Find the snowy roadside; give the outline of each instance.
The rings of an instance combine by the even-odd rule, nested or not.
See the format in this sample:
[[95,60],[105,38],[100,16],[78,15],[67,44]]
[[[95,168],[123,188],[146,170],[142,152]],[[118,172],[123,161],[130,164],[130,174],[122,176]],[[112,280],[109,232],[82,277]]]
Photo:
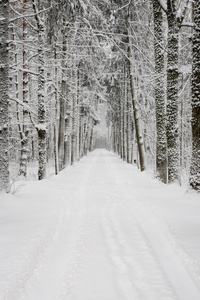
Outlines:
[[[36,181],[20,181],[15,183],[16,194],[7,194],[0,191],[0,267],[0,299],[18,299],[19,295],[23,292],[23,288],[34,274],[40,269],[45,253],[55,238],[63,219],[69,211],[66,206],[70,204],[71,195],[76,191],[77,183],[80,183],[82,174],[80,168],[76,171],[78,164],[69,167],[57,176],[53,176],[40,182]],[[79,210],[78,204],[72,204],[77,206]]]
[[143,213],[143,217],[155,217],[155,218],[170,242],[192,278],[200,291],[200,208],[200,195],[194,191],[187,188],[181,187],[175,184],[167,185],[164,184],[155,179],[152,179],[147,172],[140,173],[137,169],[123,162],[120,168],[124,176],[119,179],[123,181],[124,190],[124,194],[127,194],[130,198],[132,194],[138,201],[138,205]]
[[[86,232],[92,232],[93,228],[83,231],[85,227],[101,226],[97,222],[98,210],[95,206],[100,208],[99,213],[103,226],[102,236],[106,237],[107,251],[113,251],[112,262],[118,267],[125,265],[127,258],[125,254],[125,262],[120,249],[120,243],[124,244],[125,253],[135,252],[136,258],[140,255],[131,246],[131,226],[144,233],[146,241],[142,247],[145,253],[146,242],[161,265],[168,278],[173,272],[164,260],[164,249],[158,248],[168,242],[171,248],[168,253],[173,250],[183,264],[188,275],[200,292],[200,195],[175,185],[167,186],[150,177],[146,172],[140,173],[136,167],[123,162],[113,154],[103,150],[96,150],[73,166],[67,168],[58,175],[40,182],[26,182],[15,195],[0,193],[0,300],[31,299],[41,299],[34,296],[27,298],[22,294],[31,280],[39,274],[55,249],[59,254],[60,248],[66,249],[60,254],[62,261],[52,280],[57,288],[56,283],[59,279],[62,262],[66,261],[61,274],[66,272],[67,266],[72,264],[67,261],[73,247],[77,250],[76,241],[85,239],[84,244],[78,254],[73,250],[72,256],[78,263],[80,253],[86,251],[87,241]],[[173,288],[177,294],[181,295],[179,278],[172,279]],[[103,174],[102,162],[111,169],[111,175]],[[101,193],[107,195],[106,205],[101,206]],[[178,271],[180,263],[172,252],[171,257],[174,261]],[[113,297],[104,298],[101,300],[113,300],[118,298],[113,293]],[[134,263],[131,272],[127,272],[125,279],[133,273]],[[119,253],[117,261],[115,256],[117,247]],[[112,234],[116,235],[116,241],[110,238]],[[54,298],[57,299],[81,299],[77,298]],[[95,172],[99,173],[99,177],[95,179]],[[41,298],[43,300],[50,299],[50,296]],[[190,293],[191,283],[186,292]],[[155,264],[152,257],[151,268]],[[81,225],[87,223],[87,215],[90,222],[86,225]],[[130,220],[133,215],[136,220]],[[158,232],[153,232],[157,226]],[[139,286],[146,285],[140,282]],[[69,254],[66,258],[64,252]],[[90,257],[94,254],[91,250]],[[156,240],[160,235],[160,241]],[[44,277],[48,275],[46,270]],[[187,276],[182,277],[185,281]],[[130,218],[124,222],[126,217]],[[127,285],[121,290],[126,289]],[[125,272],[123,268],[121,272]],[[86,289],[90,289],[89,285]]]

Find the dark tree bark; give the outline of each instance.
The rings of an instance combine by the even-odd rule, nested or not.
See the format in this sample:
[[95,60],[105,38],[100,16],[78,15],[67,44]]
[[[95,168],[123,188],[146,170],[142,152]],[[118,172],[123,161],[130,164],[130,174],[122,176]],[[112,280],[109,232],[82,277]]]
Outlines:
[[46,155],[47,157],[46,148],[46,135],[47,137],[46,130],[46,120],[45,97],[44,93],[45,87],[45,82],[44,67],[45,63],[44,58],[44,50],[45,34],[44,23],[41,17],[38,13],[38,10],[40,10],[40,0],[37,8],[35,1],[36,0],[32,0],[33,8],[35,13],[35,17],[37,25],[38,33],[38,88],[38,124],[37,128],[38,134],[38,154],[39,158],[38,179],[40,180],[44,179],[46,175]]
[[[23,18],[23,104],[24,102],[23,111],[23,122],[22,131],[21,136],[22,134],[21,143],[21,149],[20,168],[19,173],[22,175],[26,177],[27,173],[27,166],[29,150],[28,147],[28,142],[29,128],[28,124],[29,120],[29,112],[27,108],[28,102],[28,75],[27,71],[28,67],[28,52],[26,43],[27,39],[27,25],[26,18]],[[23,14],[24,16],[27,12],[27,0],[23,0]]]
[[128,15],[127,20],[127,28],[128,48],[128,64],[129,70],[130,86],[131,98],[133,110],[133,114],[134,124],[136,136],[138,150],[139,158],[139,162],[140,170],[143,171],[145,170],[145,155],[143,138],[142,133],[140,127],[140,120],[137,105],[135,100],[134,89],[134,83],[133,76],[134,72],[133,67],[133,55],[132,51],[133,51],[130,38],[131,36],[130,27],[130,18]]
[[62,68],[63,66],[62,73],[61,93],[60,102],[60,110],[59,129],[58,149],[59,155],[59,170],[62,170],[65,166],[65,124],[66,104],[66,94],[67,90],[66,81],[66,74],[65,70],[66,52],[67,51],[66,42],[67,37],[65,35],[66,31],[66,27],[65,25],[66,21],[64,17],[63,21],[62,38],[63,39],[62,44],[63,42],[62,49]]
[[165,3],[159,0],[155,0],[165,12],[167,17],[168,25],[168,35],[167,58],[167,98],[166,121],[166,126],[167,148],[167,163],[168,169],[167,176],[167,180],[169,183],[178,180],[179,182],[180,172],[180,162],[179,155],[180,157],[178,118],[178,81],[179,73],[178,69],[179,37],[179,33],[180,27],[185,15],[189,1],[187,0],[184,3],[183,7],[178,11],[178,0],[167,0],[167,5],[165,8]]
[[8,50],[8,39],[9,5],[8,0],[2,0],[0,3],[0,92],[0,150],[0,189],[5,189],[8,187],[9,179],[9,173],[8,168],[9,164],[8,151],[9,146],[8,143],[8,80],[9,57]]
[[62,94],[60,100],[60,111],[59,128],[59,138],[58,142],[59,160],[59,170],[62,170],[64,167],[64,151],[65,133],[65,101],[64,97],[66,90],[66,83],[64,79],[63,78],[61,85],[61,92]]
[[165,71],[164,62],[163,27],[163,13],[161,8],[157,1],[153,0],[154,27],[154,45],[155,67],[155,94],[156,116],[156,134],[157,138],[156,143],[156,175],[162,182],[167,183],[167,163],[166,158],[167,153],[166,151],[167,147],[166,138],[166,105],[165,101],[164,80],[164,69]]
[[192,157],[190,175],[190,184],[195,190],[200,190],[200,1],[196,0],[194,4],[194,23],[193,46],[193,55],[192,78]]
[[176,0],[167,0],[167,9],[168,31],[168,44],[167,51],[168,49],[167,62],[167,124],[166,128],[167,142],[168,166],[168,182],[172,182],[178,180],[179,174],[179,141],[178,118],[178,74],[179,76],[178,67],[178,55],[179,47],[178,49],[179,37],[179,26],[176,16]]
[[57,49],[55,44],[53,49],[54,51],[54,81],[56,86],[54,91],[55,99],[55,112],[54,129],[54,154],[55,170],[55,174],[58,175],[59,171],[59,166],[58,149],[58,113],[58,95],[57,76],[58,70],[56,59],[57,61]]

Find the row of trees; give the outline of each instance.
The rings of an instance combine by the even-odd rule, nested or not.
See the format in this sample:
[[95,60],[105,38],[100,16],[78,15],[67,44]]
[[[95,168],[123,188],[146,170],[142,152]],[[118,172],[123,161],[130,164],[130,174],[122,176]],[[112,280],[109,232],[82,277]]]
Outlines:
[[[131,1],[125,6],[123,1],[115,1],[115,22],[113,30],[118,37],[118,47],[121,51],[120,58],[123,71],[115,78],[116,82],[111,88],[109,121],[110,131],[110,148],[119,153],[121,157],[129,162],[132,155],[132,161],[136,161],[141,171],[150,166],[154,170],[156,177],[165,183],[176,182],[182,183],[185,175],[193,188],[199,189],[200,170],[199,149],[200,142],[199,117],[199,98],[200,94],[199,79],[199,43],[200,39],[199,24],[200,15],[199,10],[199,1],[181,1],[173,0],[165,1],[153,0],[151,1]],[[119,59],[117,64],[113,70],[120,70]],[[130,112],[130,101],[132,105]]]
[[[38,161],[38,180],[45,178],[48,162],[54,161],[54,165],[56,174],[68,164],[72,164],[93,149],[94,141],[94,126],[100,122],[96,113],[99,100],[98,94],[102,88],[97,78],[98,66],[94,68],[95,61],[102,56],[97,46],[98,41],[91,36],[88,23],[83,18],[83,7],[74,1],[35,1],[20,0],[22,1],[5,1],[1,4],[4,9],[1,20],[6,28],[1,34],[5,47],[1,49],[2,53],[1,57],[6,67],[6,73],[1,73],[3,79],[1,89],[4,93],[1,103],[7,108],[1,111],[3,116],[1,121],[3,125],[1,151],[1,186],[4,187],[8,185],[9,171],[17,168],[17,175],[27,177],[27,167],[30,161]],[[4,34],[9,32],[9,37]],[[16,162],[20,163],[16,167]],[[6,155],[4,149],[7,149]]]
[[98,107],[102,102],[107,104],[107,148],[116,152],[129,163],[136,163],[141,171],[148,169],[154,170],[155,176],[165,183],[177,181],[181,183],[185,175],[193,188],[200,189],[200,38],[200,1],[178,0],[150,0],[146,1],[132,0],[104,0],[100,2],[96,0],[2,0],[0,16],[0,82],[1,86],[0,103],[0,187],[5,188],[9,181],[9,171],[16,161],[19,162],[18,175],[26,177],[29,160],[38,161],[38,180],[45,177],[48,163],[53,161],[56,174],[68,164],[72,164],[93,149],[95,142],[95,125],[99,124]]

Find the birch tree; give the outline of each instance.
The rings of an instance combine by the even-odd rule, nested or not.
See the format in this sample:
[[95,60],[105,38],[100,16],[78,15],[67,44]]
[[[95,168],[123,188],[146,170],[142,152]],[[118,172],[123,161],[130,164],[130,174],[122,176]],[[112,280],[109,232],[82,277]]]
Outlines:
[[9,164],[8,151],[8,93],[8,75],[9,66],[8,43],[8,35],[9,13],[9,0],[2,0],[0,3],[0,92],[0,149],[0,189],[5,189],[8,187],[9,177],[9,173],[8,168]]

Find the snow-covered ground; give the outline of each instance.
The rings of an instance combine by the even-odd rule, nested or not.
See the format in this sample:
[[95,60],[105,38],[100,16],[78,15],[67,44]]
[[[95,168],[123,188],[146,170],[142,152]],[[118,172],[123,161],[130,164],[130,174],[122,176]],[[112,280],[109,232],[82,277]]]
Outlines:
[[0,300],[139,300],[200,300],[200,195],[182,188],[175,185],[167,186],[150,177],[146,172],[140,173],[136,167],[121,161],[117,156],[105,150],[96,150],[73,166],[68,167],[57,176],[38,182],[26,182],[24,186],[20,186],[18,191],[15,195],[0,193]]

